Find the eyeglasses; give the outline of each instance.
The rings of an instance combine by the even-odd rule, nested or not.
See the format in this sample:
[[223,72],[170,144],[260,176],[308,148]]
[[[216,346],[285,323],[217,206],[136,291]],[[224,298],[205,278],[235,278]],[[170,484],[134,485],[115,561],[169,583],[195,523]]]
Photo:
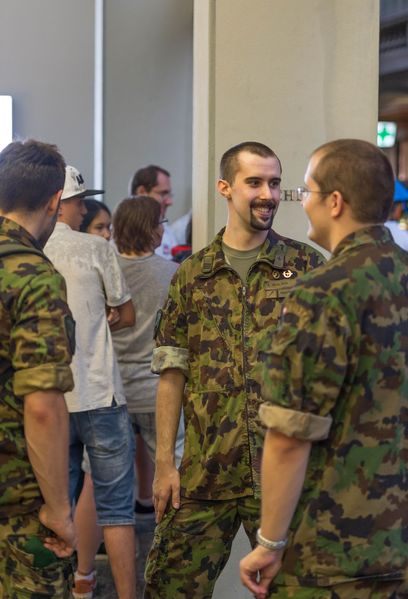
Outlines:
[[159,224],[158,222],[159,226],[161,224],[167,223],[168,221],[168,219],[164,218],[166,219],[163,219],[159,220]]
[[303,187],[299,187],[295,189],[288,189],[280,191],[280,201],[303,201],[310,193],[329,194],[333,191],[324,191],[310,190]]

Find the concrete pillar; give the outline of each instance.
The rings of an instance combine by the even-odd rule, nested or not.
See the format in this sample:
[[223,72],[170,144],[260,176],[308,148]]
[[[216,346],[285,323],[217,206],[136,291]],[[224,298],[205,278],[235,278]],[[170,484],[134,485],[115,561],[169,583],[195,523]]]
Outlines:
[[[294,188],[302,184],[307,158],[313,148],[331,139],[342,137],[356,137],[375,142],[378,113],[378,66],[379,0],[210,0],[195,0],[194,11],[193,168],[194,249],[204,246],[226,221],[225,201],[217,196],[214,187],[220,157],[228,147],[245,140],[258,140],[272,147],[278,153],[283,165],[282,188]],[[300,239],[306,240],[306,220],[299,204],[283,203],[275,224],[280,233]]]
[[[378,66],[379,0],[249,0],[194,0],[193,161],[193,226],[195,251],[207,244],[226,219],[225,200],[216,194],[215,187],[220,157],[228,147],[245,140],[257,140],[271,146],[279,156],[283,165],[282,188],[291,189],[302,185],[308,156],[315,147],[329,140],[341,137],[362,138],[375,143],[378,114]],[[241,529],[233,546],[231,557],[215,588],[214,598],[241,599],[250,597],[239,582],[238,561],[250,548]],[[277,230],[285,235],[306,241],[307,222],[300,204],[286,202],[281,204],[275,224]]]

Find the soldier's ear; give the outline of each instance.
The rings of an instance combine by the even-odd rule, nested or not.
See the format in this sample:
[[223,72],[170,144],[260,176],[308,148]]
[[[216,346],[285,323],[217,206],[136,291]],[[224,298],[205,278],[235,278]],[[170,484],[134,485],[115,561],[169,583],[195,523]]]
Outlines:
[[347,204],[344,199],[342,193],[338,191],[335,191],[330,194],[329,198],[331,213],[331,217],[337,218],[341,216],[346,208]]
[[231,187],[229,183],[225,180],[221,179],[219,179],[217,185],[218,192],[223,196],[228,199],[232,198],[231,197]]
[[54,215],[56,211],[60,210],[59,209],[62,192],[62,190],[59,190],[59,191],[52,195],[48,203],[47,207],[47,211],[50,215]]

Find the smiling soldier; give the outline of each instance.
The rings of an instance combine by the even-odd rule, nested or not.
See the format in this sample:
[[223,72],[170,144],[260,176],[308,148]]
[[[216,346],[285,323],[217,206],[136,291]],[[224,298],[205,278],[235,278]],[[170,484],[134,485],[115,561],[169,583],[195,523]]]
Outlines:
[[[244,142],[228,150],[222,157],[218,190],[227,201],[228,217],[226,226],[208,246],[183,262],[174,277],[167,302],[157,324],[156,347],[151,368],[160,375],[157,399],[157,446],[154,488],[157,528],[146,571],[146,598],[211,598],[215,583],[227,561],[233,539],[241,522],[253,546],[259,522],[259,472],[263,439],[262,426],[258,416],[260,402],[259,386],[254,377],[258,343],[264,332],[275,328],[281,312],[282,300],[299,276],[324,261],[320,254],[307,245],[278,235],[271,228],[280,200],[281,165],[277,156],[269,147],[257,142]],[[179,418],[182,406],[185,420],[185,448],[180,470],[174,466],[174,448]]]

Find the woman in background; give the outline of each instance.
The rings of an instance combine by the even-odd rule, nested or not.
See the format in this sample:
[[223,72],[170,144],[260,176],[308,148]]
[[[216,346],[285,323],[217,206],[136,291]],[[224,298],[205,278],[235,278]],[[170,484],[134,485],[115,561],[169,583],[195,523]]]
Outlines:
[[[161,217],[160,204],[152,198],[143,196],[136,196],[124,200],[117,206],[113,218],[113,237],[119,254],[118,260],[134,303],[137,308],[136,324],[126,330],[114,332],[112,336],[127,401],[128,409],[136,436],[136,462],[138,486],[138,495],[135,508],[136,537],[139,548],[137,564],[137,576],[138,594],[142,592],[144,563],[152,541],[155,523],[152,495],[153,469],[156,444],[155,409],[156,392],[159,377],[151,372],[150,368],[154,343],[154,327],[157,311],[164,305],[172,277],[179,266],[155,254],[155,249],[160,246],[163,234],[163,221]],[[176,442],[176,456],[178,463],[181,458],[184,439],[182,424]],[[139,442],[142,438],[146,451],[142,455]]]

